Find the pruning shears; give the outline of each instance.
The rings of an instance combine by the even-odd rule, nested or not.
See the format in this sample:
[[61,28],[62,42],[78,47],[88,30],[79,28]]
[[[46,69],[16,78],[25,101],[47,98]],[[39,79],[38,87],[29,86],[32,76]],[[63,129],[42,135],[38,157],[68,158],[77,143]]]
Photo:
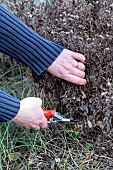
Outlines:
[[79,120],[75,120],[70,118],[66,118],[62,115],[60,114],[62,113],[57,112],[54,110],[45,110],[43,109],[45,117],[48,119],[49,119],[49,123],[65,122],[74,123],[81,121]]

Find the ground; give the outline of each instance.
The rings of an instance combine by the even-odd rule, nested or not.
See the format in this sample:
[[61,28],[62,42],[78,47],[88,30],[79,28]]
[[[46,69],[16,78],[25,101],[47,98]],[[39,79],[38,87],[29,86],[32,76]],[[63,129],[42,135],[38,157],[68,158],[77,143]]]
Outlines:
[[12,124],[6,125],[1,124],[1,153],[1,169],[23,169],[38,170],[42,169],[71,170],[97,170],[109,170],[113,169],[113,89],[113,28],[113,5],[112,0],[103,0],[99,1],[85,0],[54,1],[53,3],[46,3],[36,7],[33,0],[25,1],[15,1],[11,0],[11,2],[4,1],[5,6],[22,20],[29,26],[43,36],[48,39],[62,45],[71,50],[83,53],[86,57],[86,74],[87,84],[81,87],[64,81],[53,76],[46,72],[40,76],[36,76],[31,70],[1,54],[1,83],[1,88],[10,94],[21,99],[27,96],[38,96],[42,98],[43,102],[43,107],[55,109],[68,117],[71,117],[75,119],[80,119],[80,122],[74,125],[68,124],[58,124],[49,126],[46,130],[42,130],[37,132],[29,131]]

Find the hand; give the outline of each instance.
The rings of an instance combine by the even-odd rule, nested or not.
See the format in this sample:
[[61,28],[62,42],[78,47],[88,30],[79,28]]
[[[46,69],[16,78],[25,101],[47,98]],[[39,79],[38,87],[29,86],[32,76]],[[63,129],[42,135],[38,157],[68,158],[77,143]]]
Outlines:
[[46,128],[47,126],[47,120],[44,115],[43,111],[41,107],[42,103],[42,100],[39,98],[31,97],[27,97],[29,98],[26,98],[20,101],[20,109],[18,113],[12,120],[13,123],[14,121],[14,123],[24,127],[28,129],[32,129],[39,130],[41,128]]
[[80,85],[85,85],[86,83],[86,79],[84,79],[85,75],[84,69],[85,71],[85,65],[82,63],[85,61],[85,57],[81,54],[80,53],[76,53],[72,51],[65,49],[64,49],[55,61],[48,67],[47,71],[49,72],[55,76],[70,82]]

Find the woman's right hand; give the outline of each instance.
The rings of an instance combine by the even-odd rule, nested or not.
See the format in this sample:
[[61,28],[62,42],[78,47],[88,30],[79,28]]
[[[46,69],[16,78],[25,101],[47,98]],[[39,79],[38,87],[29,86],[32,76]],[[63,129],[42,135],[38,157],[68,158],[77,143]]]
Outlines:
[[26,98],[20,101],[20,108],[18,114],[12,119],[12,123],[13,121],[14,123],[20,125],[18,126],[22,126],[28,129],[40,130],[38,129],[42,128],[46,128],[47,126],[47,120],[44,115],[44,113],[41,107],[42,103],[42,100],[39,98],[33,97],[30,97]]

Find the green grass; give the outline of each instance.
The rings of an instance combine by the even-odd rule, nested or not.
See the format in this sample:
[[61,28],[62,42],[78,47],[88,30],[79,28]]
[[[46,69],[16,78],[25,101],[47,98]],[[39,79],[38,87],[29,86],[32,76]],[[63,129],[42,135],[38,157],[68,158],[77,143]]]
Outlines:
[[[68,137],[73,144],[74,141],[75,148],[79,147],[79,140],[78,142],[76,138],[75,140],[75,136],[70,135],[70,131],[66,129],[63,131],[57,127],[56,126],[54,130],[56,129],[55,133],[57,133],[57,137],[55,137],[52,131],[48,129],[40,131],[35,131],[31,130],[31,131],[28,130],[9,123],[10,124],[2,124],[0,130],[0,153],[1,158],[0,169],[19,169],[17,170],[24,169],[29,169],[29,170],[36,167],[37,168],[41,169],[45,163],[48,170],[50,166],[51,166],[55,164],[55,166],[58,166],[60,170],[68,169],[69,165],[71,168],[71,163],[70,165],[69,160],[71,161],[74,167],[78,167],[80,169],[79,165],[81,161],[77,163],[74,159],[75,156],[82,157],[83,153],[81,152],[88,152],[88,146],[83,147],[80,153],[76,150],[76,153],[73,149],[73,153],[70,149],[71,149],[68,143],[69,141],[66,136],[68,136]],[[41,161],[42,165],[40,166]]]

